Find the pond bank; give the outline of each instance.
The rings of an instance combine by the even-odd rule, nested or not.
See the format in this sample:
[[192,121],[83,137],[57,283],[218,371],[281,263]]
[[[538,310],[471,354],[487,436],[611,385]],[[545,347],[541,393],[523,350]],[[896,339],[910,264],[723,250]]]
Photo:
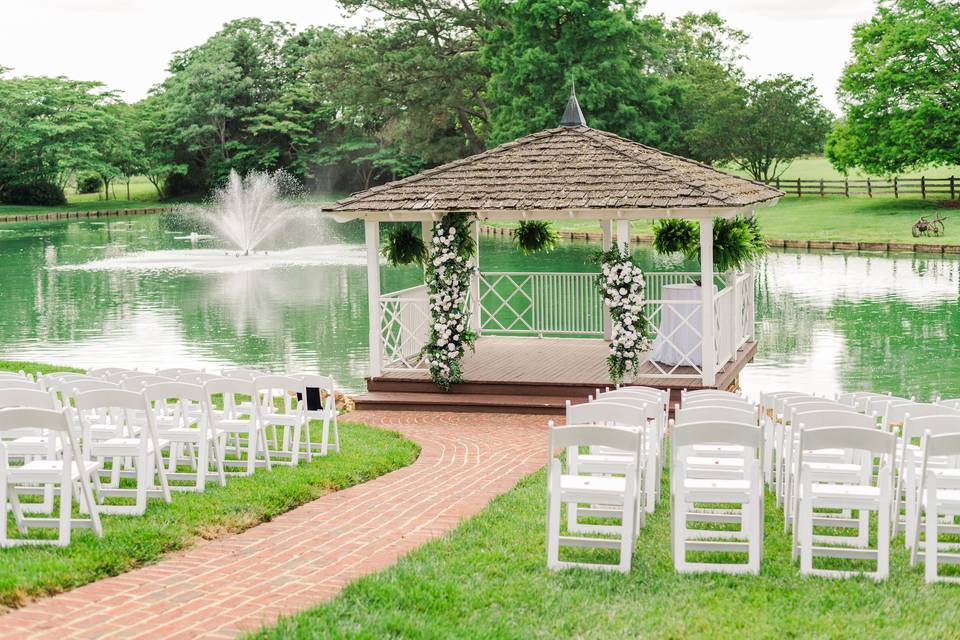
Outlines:
[[[767,245],[774,248],[791,248],[846,251],[913,252],[939,254],[960,254],[960,245],[946,244],[885,242],[858,242],[848,241],[767,239]],[[601,241],[603,235],[599,232],[577,231],[562,231],[556,231],[561,238],[570,240]],[[513,229],[509,227],[481,225],[481,232],[490,235],[509,236]],[[652,243],[654,236],[639,234],[631,234],[630,241],[636,243]]]
[[74,218],[109,217],[115,217],[131,215],[156,214],[171,212],[175,209],[169,207],[151,207],[147,208],[138,208],[103,210],[96,210],[58,211],[31,213],[7,214],[0,214],[0,223],[67,219]]

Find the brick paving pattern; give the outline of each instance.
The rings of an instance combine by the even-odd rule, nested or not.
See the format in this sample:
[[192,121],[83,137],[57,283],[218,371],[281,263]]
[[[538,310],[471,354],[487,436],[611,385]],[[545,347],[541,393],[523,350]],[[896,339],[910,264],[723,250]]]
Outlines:
[[58,640],[95,638],[152,639],[230,638],[273,622],[279,617],[333,598],[349,581],[389,566],[408,551],[453,529],[461,520],[479,512],[493,497],[507,491],[520,479],[545,464],[546,418],[542,416],[463,413],[402,412],[353,412],[348,419],[396,430],[423,447],[419,458],[409,466],[354,487],[327,495],[244,532],[170,555],[155,564],[35,602],[0,617],[0,638],[54,638]]

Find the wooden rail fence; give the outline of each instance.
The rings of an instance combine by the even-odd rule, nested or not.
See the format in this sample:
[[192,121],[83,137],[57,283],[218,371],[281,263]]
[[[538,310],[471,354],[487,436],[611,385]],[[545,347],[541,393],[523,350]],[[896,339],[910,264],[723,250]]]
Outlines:
[[903,195],[918,195],[922,198],[935,197],[953,200],[957,199],[960,189],[955,176],[933,178],[922,176],[918,178],[907,178],[895,176],[890,179],[879,178],[853,179],[776,179],[767,183],[789,195],[803,196],[842,196],[846,197],[857,196],[891,196],[898,198]]

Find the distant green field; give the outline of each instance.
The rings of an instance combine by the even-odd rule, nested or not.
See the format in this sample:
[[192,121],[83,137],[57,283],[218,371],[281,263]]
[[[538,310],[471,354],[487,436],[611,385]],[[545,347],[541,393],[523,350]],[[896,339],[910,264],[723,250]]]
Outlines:
[[[814,156],[795,160],[784,173],[780,180],[799,179],[843,179],[844,175],[837,171],[824,156]],[[918,178],[922,176],[929,178],[942,178],[954,175],[960,177],[960,166],[944,166],[942,167],[929,167],[918,171],[904,172],[896,175],[905,178]],[[851,179],[864,179],[869,175],[858,171],[852,171],[846,176]],[[720,168],[735,174],[747,176],[746,173],[732,166]],[[871,178],[890,177],[870,174]]]

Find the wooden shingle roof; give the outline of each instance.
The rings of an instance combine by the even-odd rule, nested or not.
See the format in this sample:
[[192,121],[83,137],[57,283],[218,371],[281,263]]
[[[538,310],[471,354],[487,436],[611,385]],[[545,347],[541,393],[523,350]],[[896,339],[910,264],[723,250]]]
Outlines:
[[538,211],[732,208],[754,205],[778,199],[783,193],[765,185],[586,126],[553,128],[529,135],[487,151],[428,170],[412,176],[354,194],[337,202],[331,209],[334,213],[485,211]]

